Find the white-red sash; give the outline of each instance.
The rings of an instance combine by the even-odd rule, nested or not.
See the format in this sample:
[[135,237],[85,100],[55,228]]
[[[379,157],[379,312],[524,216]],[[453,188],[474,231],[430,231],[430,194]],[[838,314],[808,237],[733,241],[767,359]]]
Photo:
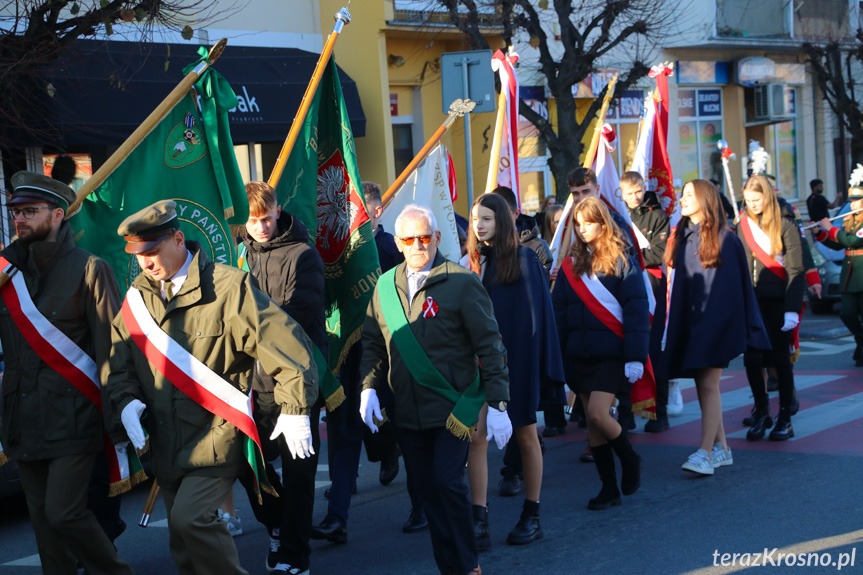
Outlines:
[[770,256],[771,243],[769,238],[766,234],[752,219],[745,215],[741,215],[740,224],[743,233],[744,239],[753,254],[763,265],[778,277],[783,280],[787,280],[787,274],[785,269],[781,260],[781,256]]
[[[98,377],[98,368],[94,360],[88,355],[64,333],[55,326],[38,310],[29,293],[22,273],[17,272],[5,258],[0,257],[0,266],[11,278],[0,290],[0,295],[6,305],[12,319],[24,338],[39,357],[93,403],[102,413],[101,387]],[[111,483],[116,484],[129,478],[129,463],[124,448],[115,448],[105,433],[103,440],[105,450],[109,460]]]
[[[604,287],[596,276],[587,274],[577,275],[572,266],[572,257],[564,261],[561,268],[577,295],[593,315],[611,331],[620,337],[624,338],[623,323],[623,309],[616,297]],[[633,384],[631,390],[631,398],[634,412],[638,411],[654,420],[655,408],[656,389],[655,378],[651,361],[648,355],[642,378]]]
[[230,384],[185,349],[158,326],[146,306],[138,288],[130,288],[125,297],[121,311],[124,322],[134,342],[157,371],[187,396],[211,413],[229,422],[252,440],[260,450],[260,440],[253,416],[251,397]]
[[645,237],[643,233],[634,222],[631,228],[638,243],[638,249],[651,249],[650,241]]

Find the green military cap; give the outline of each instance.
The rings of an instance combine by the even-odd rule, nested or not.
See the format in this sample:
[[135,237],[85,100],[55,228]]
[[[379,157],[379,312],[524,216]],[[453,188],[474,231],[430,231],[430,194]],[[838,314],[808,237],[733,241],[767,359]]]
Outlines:
[[179,220],[177,219],[176,202],[172,200],[161,200],[145,208],[126,218],[118,228],[117,233],[125,238],[126,243],[125,252],[131,254],[138,254],[149,250],[156,246],[168,235],[179,229]]
[[25,203],[44,202],[52,203],[65,210],[76,200],[76,194],[68,185],[43,174],[27,171],[19,171],[13,175],[11,181],[13,189],[12,195],[7,204],[12,205]]

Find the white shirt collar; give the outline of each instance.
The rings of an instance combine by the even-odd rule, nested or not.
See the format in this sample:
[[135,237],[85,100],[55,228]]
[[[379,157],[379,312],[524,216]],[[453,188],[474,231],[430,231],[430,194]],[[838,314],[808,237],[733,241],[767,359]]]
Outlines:
[[[193,259],[192,253],[187,250],[187,257],[184,264],[174,275],[170,280],[173,285],[173,293],[174,295],[178,294],[183,284],[187,278],[190,266]],[[161,294],[164,300],[166,296],[165,285],[165,279],[161,283]]]

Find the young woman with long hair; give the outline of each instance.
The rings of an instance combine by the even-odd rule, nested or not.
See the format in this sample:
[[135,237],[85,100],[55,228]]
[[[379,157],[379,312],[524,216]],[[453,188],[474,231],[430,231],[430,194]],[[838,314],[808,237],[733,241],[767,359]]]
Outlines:
[[[629,495],[635,493],[640,484],[641,459],[632,448],[626,433],[610,413],[616,395],[629,392],[630,386],[642,377],[648,357],[650,324],[647,294],[639,263],[629,252],[621,231],[603,202],[593,196],[579,202],[572,211],[576,233],[570,256],[563,264],[552,292],[552,298],[567,380],[580,396],[586,414],[589,444],[602,485],[600,493],[587,504],[589,509],[604,509],[621,503],[620,494]],[[621,490],[617,487],[614,457],[616,452],[622,464]]]
[[[525,499],[520,520],[506,538],[509,544],[526,544],[544,536],[539,521],[539,505],[543,466],[541,449],[536,429],[536,412],[539,406],[541,388],[563,385],[563,368],[554,326],[553,313],[544,269],[534,251],[519,244],[510,208],[501,196],[494,194],[484,194],[475,201],[471,211],[471,224],[468,232],[467,249],[470,268],[479,273],[492,301],[503,343],[506,348],[510,385],[510,401],[506,407],[521,456],[525,487]],[[486,419],[483,410],[471,441],[468,466],[478,550],[490,549],[487,500],[488,474]],[[486,405],[484,411],[497,408]]]
[[769,356],[779,381],[780,411],[769,437],[773,440],[786,440],[794,436],[791,420],[794,397],[794,379],[789,351],[792,342],[790,335],[799,322],[806,287],[800,231],[795,223],[782,215],[773,187],[764,175],[756,174],[749,177],[743,188],[745,206],[736,235],[742,240],[747,258],[747,265],[764,325],[772,347],[771,351],[748,349],[744,354],[744,364],[754,400],[750,427],[746,438],[751,441],[761,439],[774,423],[770,413],[769,400],[764,376],[765,356]]
[[740,241],[728,228],[718,195],[710,181],[697,179],[685,183],[680,201],[681,219],[670,239],[665,258],[669,273],[668,304],[663,358],[669,378],[694,377],[702,418],[702,436],[700,448],[681,466],[684,470],[703,475],[713,475],[715,467],[733,464],[731,451],[727,445],[723,423],[719,384],[722,371],[729,362],[747,349],[770,349],[748,273],[746,256]]
[[564,206],[556,204],[552,204],[545,212],[545,218],[543,224],[542,239],[549,243],[551,242],[558,226],[561,218],[563,214]]

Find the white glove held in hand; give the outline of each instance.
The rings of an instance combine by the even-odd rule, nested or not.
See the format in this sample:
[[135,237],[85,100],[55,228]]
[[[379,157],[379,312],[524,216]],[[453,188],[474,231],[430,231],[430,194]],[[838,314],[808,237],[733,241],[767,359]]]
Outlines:
[[289,451],[294,459],[298,458],[303,459],[315,453],[312,444],[312,439],[310,423],[310,418],[306,415],[295,415],[279,414],[274,430],[270,437],[271,440],[276,440],[279,435],[284,435]]
[[643,376],[644,372],[644,365],[640,362],[627,362],[624,367],[625,371],[625,375],[629,382],[633,384],[639,380]]
[[144,448],[145,444],[145,436],[144,431],[140,423],[140,418],[146,407],[144,403],[137,399],[133,399],[123,410],[121,414],[121,421],[132,444],[139,450]]
[[792,330],[799,324],[799,315],[794,312],[785,312],[784,317],[784,323],[782,329],[780,330],[784,332]]
[[380,404],[379,400],[377,396],[376,390],[369,388],[361,391],[361,401],[359,411],[365,425],[374,433],[378,433],[378,426],[374,423],[375,418],[379,421],[383,420]]
[[491,441],[493,437],[497,446],[502,451],[513,434],[511,422],[507,413],[499,411],[489,406],[487,414],[487,435],[486,440]]

